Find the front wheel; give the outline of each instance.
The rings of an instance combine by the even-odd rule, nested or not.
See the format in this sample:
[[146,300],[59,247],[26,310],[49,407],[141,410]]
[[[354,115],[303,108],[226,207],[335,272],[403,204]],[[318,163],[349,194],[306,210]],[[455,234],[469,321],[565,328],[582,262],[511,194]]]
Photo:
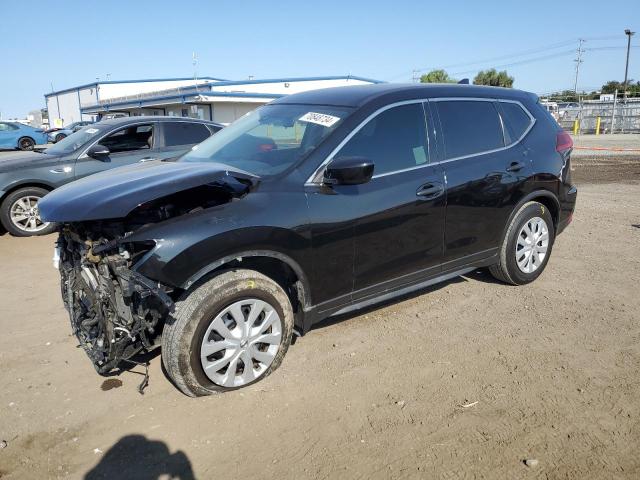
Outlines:
[[254,383],[266,377],[280,365],[291,341],[293,330],[293,310],[287,294],[277,283],[259,272],[248,270],[235,270],[221,273],[187,294],[177,302],[175,311],[165,324],[162,340],[162,360],[168,374],[180,390],[188,396],[201,396],[240,388]]
[[55,224],[42,221],[39,214],[38,205],[39,200],[47,194],[47,190],[37,187],[25,187],[17,190],[9,194],[4,200],[0,206],[0,221],[7,231],[12,235],[22,237],[49,234],[55,230]]
[[62,133],[60,134],[58,134],[55,138],[55,142],[53,143],[57,143],[64,139],[68,135],[66,135]]
[[540,203],[532,201],[524,204],[514,216],[507,230],[500,249],[498,264],[491,266],[490,271],[494,277],[506,283],[521,285],[531,282],[540,276],[547,264],[550,256],[555,238],[553,219],[547,207]]

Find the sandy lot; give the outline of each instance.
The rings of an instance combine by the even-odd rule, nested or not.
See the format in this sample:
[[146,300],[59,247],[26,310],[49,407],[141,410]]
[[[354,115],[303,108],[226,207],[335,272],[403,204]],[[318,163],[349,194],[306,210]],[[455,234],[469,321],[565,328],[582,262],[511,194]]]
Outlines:
[[[1,479],[50,478],[439,478],[640,478],[640,161],[606,160],[583,156],[574,163],[580,193],[574,223],[558,239],[547,271],[532,286],[512,287],[497,283],[480,271],[386,306],[320,325],[293,345],[279,371],[261,383],[237,392],[200,399],[183,397],[164,377],[158,356],[151,359],[151,383],[142,397],[135,389],[142,377],[131,371],[111,380],[97,376],[69,332],[69,325],[59,297],[57,273],[50,265],[53,237],[22,239],[0,236],[0,441]],[[526,458],[539,461],[534,467],[524,465]]]

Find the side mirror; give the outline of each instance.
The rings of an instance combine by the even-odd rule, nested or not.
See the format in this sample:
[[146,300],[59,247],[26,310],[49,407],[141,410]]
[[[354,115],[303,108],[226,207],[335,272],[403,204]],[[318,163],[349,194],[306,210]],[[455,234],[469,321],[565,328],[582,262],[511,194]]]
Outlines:
[[106,161],[109,157],[110,151],[106,146],[99,144],[95,144],[89,148],[87,152],[87,155],[92,158],[102,161]]
[[332,160],[327,167],[324,173],[324,183],[328,185],[355,185],[367,183],[371,180],[374,170],[374,163],[363,157],[351,156],[353,157],[337,157]]

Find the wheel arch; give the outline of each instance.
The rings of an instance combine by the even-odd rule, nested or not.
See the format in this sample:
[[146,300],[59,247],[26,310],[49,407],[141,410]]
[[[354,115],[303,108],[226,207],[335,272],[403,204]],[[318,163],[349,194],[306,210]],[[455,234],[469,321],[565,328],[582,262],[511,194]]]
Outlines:
[[17,190],[24,188],[41,188],[50,192],[56,188],[52,186],[43,182],[33,181],[24,181],[19,183],[10,185],[6,191],[4,191],[0,197],[0,204],[4,201],[6,197]]
[[279,284],[291,298],[295,313],[297,302],[304,310],[311,305],[310,285],[307,276],[301,266],[293,259],[287,255],[274,250],[246,250],[233,255],[226,256],[208,264],[193,275],[179,287],[185,290],[191,289],[195,285],[207,280],[221,272],[234,268],[248,269],[255,270],[271,278]]
[[536,201],[548,208],[553,220],[554,228],[556,232],[558,224],[560,209],[560,203],[556,195],[552,192],[548,190],[535,190],[524,196],[514,207],[508,218],[508,219],[503,228],[503,232],[502,239],[504,236],[515,215],[524,204],[531,201]]

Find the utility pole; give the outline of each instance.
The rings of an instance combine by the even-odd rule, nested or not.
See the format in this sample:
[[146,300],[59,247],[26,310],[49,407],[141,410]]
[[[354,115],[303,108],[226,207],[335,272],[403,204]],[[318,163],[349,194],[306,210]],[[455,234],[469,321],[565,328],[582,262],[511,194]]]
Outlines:
[[585,41],[584,39],[578,39],[579,43],[577,51],[577,56],[574,62],[576,63],[575,68],[574,94],[578,97],[577,90],[577,86],[580,66],[582,62],[583,64],[582,55],[585,50],[581,47]]
[[419,79],[419,75],[420,71],[415,69],[413,70],[412,71],[412,82],[414,83],[418,83]]
[[629,30],[631,29],[627,29],[624,31],[628,38],[628,43],[627,47],[626,60],[625,72],[624,81],[624,92],[623,97],[626,104],[627,94],[628,71],[629,61],[630,47],[631,37],[636,33]]
[[194,71],[194,82],[196,90],[196,92],[198,92],[197,75],[197,69],[198,59],[197,54],[194,50],[192,53],[192,63]]

